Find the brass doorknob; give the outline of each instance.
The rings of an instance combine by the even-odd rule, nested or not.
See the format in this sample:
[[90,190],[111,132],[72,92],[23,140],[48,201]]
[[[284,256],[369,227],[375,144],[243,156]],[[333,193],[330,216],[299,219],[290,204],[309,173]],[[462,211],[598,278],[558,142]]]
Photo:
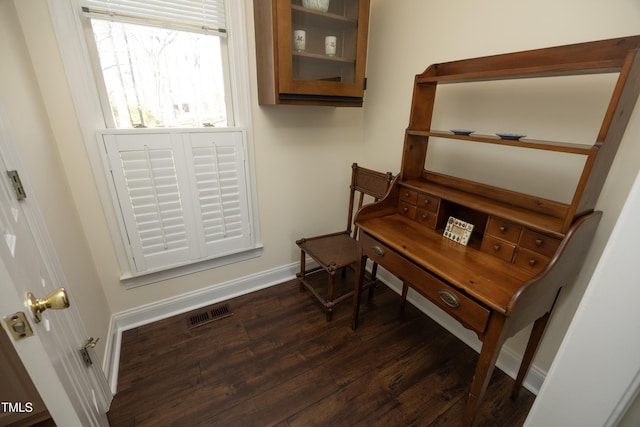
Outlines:
[[50,309],[58,310],[67,308],[70,306],[68,297],[65,288],[58,288],[42,299],[37,299],[30,291],[27,295],[27,300],[34,318],[38,324],[41,320],[41,315],[45,310]]

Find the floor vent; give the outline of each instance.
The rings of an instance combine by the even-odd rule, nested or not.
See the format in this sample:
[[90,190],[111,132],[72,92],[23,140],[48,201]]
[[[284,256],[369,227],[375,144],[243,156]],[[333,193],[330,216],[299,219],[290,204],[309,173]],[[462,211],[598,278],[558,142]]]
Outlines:
[[223,305],[205,307],[192,314],[187,317],[188,328],[193,328],[207,324],[211,322],[225,318],[233,315],[233,312],[230,311],[228,304]]

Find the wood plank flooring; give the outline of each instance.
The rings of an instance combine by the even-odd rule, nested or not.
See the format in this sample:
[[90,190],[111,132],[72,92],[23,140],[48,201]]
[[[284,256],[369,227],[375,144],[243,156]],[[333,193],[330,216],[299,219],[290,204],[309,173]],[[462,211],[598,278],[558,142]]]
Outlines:
[[[226,301],[234,315],[191,329],[187,321],[192,312],[124,332],[122,339],[118,391],[108,415],[112,426],[367,426],[456,426],[460,424],[478,354],[408,303],[403,317],[399,315],[399,296],[384,286],[379,286],[371,303],[362,305],[360,325],[356,331],[350,329],[351,303],[337,305],[331,322],[327,323],[321,307],[308,293],[299,291],[297,281],[292,281]],[[515,403],[508,397],[514,381],[496,368],[476,423],[477,426],[522,426],[535,397],[524,388]]]

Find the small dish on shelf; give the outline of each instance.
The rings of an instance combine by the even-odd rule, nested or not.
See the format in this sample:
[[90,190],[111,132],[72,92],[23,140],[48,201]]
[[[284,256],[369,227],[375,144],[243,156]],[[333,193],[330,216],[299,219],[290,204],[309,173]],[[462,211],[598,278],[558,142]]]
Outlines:
[[496,135],[505,140],[519,140],[522,138],[526,137],[526,135],[517,134],[507,133],[496,133]]
[[469,135],[474,132],[473,130],[455,129],[451,129],[450,131],[456,135]]

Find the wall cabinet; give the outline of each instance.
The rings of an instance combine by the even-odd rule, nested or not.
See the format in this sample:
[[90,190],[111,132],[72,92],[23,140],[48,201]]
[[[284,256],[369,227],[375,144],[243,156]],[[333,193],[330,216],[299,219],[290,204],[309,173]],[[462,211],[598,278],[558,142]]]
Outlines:
[[275,104],[349,106],[362,106],[365,87],[365,71],[370,1],[366,0],[254,0],[254,11],[259,104],[264,105]]

